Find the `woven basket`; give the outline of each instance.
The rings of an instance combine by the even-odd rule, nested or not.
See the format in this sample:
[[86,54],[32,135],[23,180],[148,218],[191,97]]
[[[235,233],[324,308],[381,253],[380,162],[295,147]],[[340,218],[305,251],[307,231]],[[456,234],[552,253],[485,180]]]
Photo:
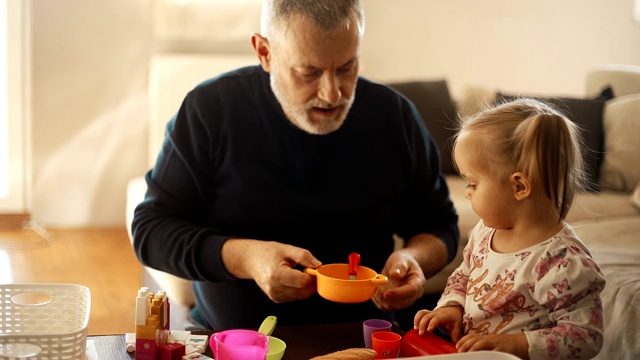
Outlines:
[[19,360],[29,359],[36,360],[85,360],[87,327],[89,320],[91,299],[89,289],[85,286],[70,284],[10,284],[0,286],[0,359]]

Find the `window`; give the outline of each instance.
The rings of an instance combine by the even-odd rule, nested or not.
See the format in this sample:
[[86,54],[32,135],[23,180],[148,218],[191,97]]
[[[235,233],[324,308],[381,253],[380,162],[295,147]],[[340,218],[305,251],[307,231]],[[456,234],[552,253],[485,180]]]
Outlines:
[[28,57],[25,56],[27,49],[26,23],[28,6],[29,1],[19,0],[0,0],[0,65],[0,213],[26,213],[26,168],[25,163],[26,155],[25,151],[26,101],[25,91],[27,87],[26,74]]

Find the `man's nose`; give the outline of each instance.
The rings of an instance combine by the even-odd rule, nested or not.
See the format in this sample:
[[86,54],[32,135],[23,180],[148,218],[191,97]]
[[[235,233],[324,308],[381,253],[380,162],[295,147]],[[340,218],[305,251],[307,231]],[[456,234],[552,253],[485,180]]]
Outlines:
[[326,74],[321,77],[318,94],[318,96],[320,99],[328,103],[333,104],[338,103],[341,97],[340,83],[337,77],[333,74]]

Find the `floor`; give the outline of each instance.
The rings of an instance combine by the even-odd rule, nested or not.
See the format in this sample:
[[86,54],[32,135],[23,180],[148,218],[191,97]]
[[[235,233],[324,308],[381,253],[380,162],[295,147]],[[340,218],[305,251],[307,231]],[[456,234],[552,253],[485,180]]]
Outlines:
[[91,294],[91,313],[87,331],[88,335],[118,334],[134,331],[135,298],[141,285],[142,269],[133,252],[125,228],[75,229],[45,229],[36,226],[26,229],[12,229],[0,228],[0,284],[29,283],[69,283],[87,286]]

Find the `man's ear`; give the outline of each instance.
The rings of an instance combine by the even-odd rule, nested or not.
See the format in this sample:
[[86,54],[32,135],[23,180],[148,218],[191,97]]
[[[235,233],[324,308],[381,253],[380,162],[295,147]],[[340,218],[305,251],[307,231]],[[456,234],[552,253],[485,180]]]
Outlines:
[[531,184],[529,180],[527,175],[521,172],[516,172],[511,175],[511,180],[512,186],[516,200],[524,200],[530,197],[531,193]]
[[270,62],[271,58],[270,45],[269,40],[257,33],[251,33],[251,41],[254,51],[257,56],[264,71],[269,72],[270,70]]

